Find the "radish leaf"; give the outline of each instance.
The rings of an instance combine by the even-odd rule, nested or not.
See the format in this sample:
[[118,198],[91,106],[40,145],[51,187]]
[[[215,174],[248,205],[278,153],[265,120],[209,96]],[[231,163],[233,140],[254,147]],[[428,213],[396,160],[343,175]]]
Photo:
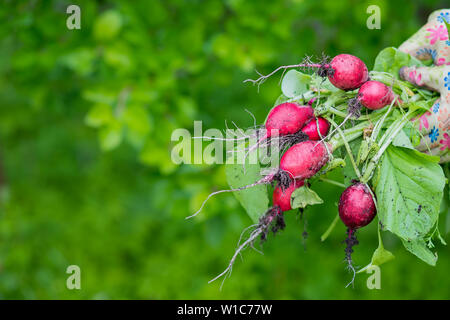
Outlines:
[[[245,190],[233,192],[252,220],[256,223],[263,214],[267,211],[269,203],[268,194],[266,185],[258,185]],[[244,173],[244,166],[240,162],[232,164],[227,163],[225,169],[227,181],[231,188],[239,188],[254,183],[262,178],[261,172],[261,168],[258,162],[250,164],[251,155],[249,155],[246,160]],[[236,154],[245,154],[244,147],[245,149],[245,144],[240,144],[237,148]]]
[[399,75],[398,73],[401,67],[406,66],[423,66],[422,62],[406,53],[400,51],[393,47],[389,47],[384,49],[380,52],[376,58],[373,70],[378,71],[391,73],[395,78],[399,79]]
[[425,241],[423,240],[416,240],[408,241],[402,240],[403,243],[406,249],[418,257],[422,260],[430,265],[435,266],[437,261],[437,257],[427,246]]
[[319,204],[323,203],[323,201],[317,194],[317,193],[305,186],[304,187],[298,188],[292,193],[291,198],[291,205],[292,209],[300,208],[304,208],[309,205]]
[[282,81],[281,86],[282,91],[285,96],[291,98],[296,97],[306,92],[311,81],[311,76],[307,74],[304,74],[298,71],[294,70],[289,70],[284,77]]
[[411,149],[390,146],[383,155],[380,171],[379,181],[376,188],[376,193],[378,204],[378,212],[379,218],[385,228],[400,237],[408,250],[414,253],[427,263],[431,260],[425,255],[421,243],[432,230],[437,222],[445,183],[445,179],[442,169],[439,165],[439,157],[430,156]]

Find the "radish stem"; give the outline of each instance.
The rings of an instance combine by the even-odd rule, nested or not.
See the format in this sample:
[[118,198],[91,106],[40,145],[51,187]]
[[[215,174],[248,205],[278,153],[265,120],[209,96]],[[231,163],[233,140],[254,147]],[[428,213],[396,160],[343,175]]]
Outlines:
[[322,242],[326,240],[336,225],[339,219],[339,214],[337,214],[330,226],[328,228],[322,236],[321,235],[321,240]]
[[319,180],[330,184],[344,188],[346,188],[346,186],[342,183],[338,182],[334,180],[324,178],[320,178]]
[[336,127],[336,129],[341,136],[342,139],[345,147],[349,156],[351,162],[355,172],[359,180],[361,180],[361,174],[357,166],[352,153],[351,149],[345,136],[342,130],[337,125],[332,119],[329,120],[332,125]]

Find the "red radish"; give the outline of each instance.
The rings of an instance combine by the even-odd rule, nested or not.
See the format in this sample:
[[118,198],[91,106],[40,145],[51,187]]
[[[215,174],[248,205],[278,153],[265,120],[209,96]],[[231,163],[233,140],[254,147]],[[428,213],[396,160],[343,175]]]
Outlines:
[[274,207],[278,207],[282,210],[281,211],[280,213],[291,210],[291,196],[294,190],[304,185],[304,181],[302,180],[294,180],[294,182],[287,188],[283,190],[282,186],[276,186],[273,192],[273,205]]
[[352,55],[346,54],[341,54],[334,57],[331,62],[330,66],[332,70],[328,76],[331,83],[336,87],[343,90],[353,90],[358,88],[369,79],[368,69],[362,60]]
[[296,144],[289,148],[284,154],[281,159],[279,168],[274,172],[265,176],[251,184],[233,189],[228,189],[216,191],[208,195],[208,196],[203,202],[199,210],[192,215],[187,217],[186,219],[194,217],[201,211],[208,200],[215,195],[226,192],[233,192],[245,190],[253,187],[259,185],[272,183],[274,181],[278,181],[280,186],[285,189],[289,187],[293,179],[303,180],[313,176],[329,161],[328,152],[332,153],[332,148],[330,144],[328,146],[328,150],[324,142],[307,140]]
[[365,226],[372,221],[376,214],[375,204],[371,194],[366,185],[362,183],[355,183],[346,189],[341,195],[339,203],[339,214],[341,219],[349,229],[354,230]]
[[360,103],[367,108],[373,110],[381,109],[387,105],[391,104],[395,97],[395,95],[390,87],[378,81],[367,81],[359,89],[357,98]]
[[[328,161],[328,152],[324,143],[308,140],[296,144],[291,147],[285,152],[280,161],[280,169],[289,174],[291,178],[299,179],[301,180],[309,178],[316,174]],[[331,153],[331,146],[329,146],[330,151]]]
[[[250,153],[260,146],[261,143],[272,137],[282,137],[285,139],[281,139],[281,144],[283,148],[297,142],[307,139],[306,135],[302,134],[300,130],[304,125],[314,117],[314,110],[310,105],[302,106],[296,103],[290,103],[286,102],[275,106],[268,114],[265,124],[265,130],[264,134],[259,131],[256,132],[256,137],[263,135],[256,143],[248,148],[244,157],[244,161]],[[234,140],[236,139],[226,139],[207,137],[193,137],[196,138],[215,140]],[[255,137],[252,135],[241,137],[236,140],[248,139],[254,138]]]
[[348,236],[345,241],[346,245],[345,251],[348,268],[353,271],[353,277],[351,281],[348,285],[353,284],[356,272],[353,266],[352,259],[353,247],[359,243],[356,237],[355,233],[357,229],[365,226],[373,220],[376,214],[376,207],[371,193],[368,186],[362,183],[358,182],[347,188],[341,195],[338,208],[340,217],[343,222],[348,228],[347,232]]
[[293,143],[307,139],[305,135],[296,135],[304,125],[306,123],[314,117],[314,109],[310,106],[301,106],[296,103],[283,103],[278,105],[271,110],[268,115],[265,124],[265,132],[261,138],[253,146],[249,147],[244,157],[244,161],[247,157],[247,156],[263,143],[266,140],[272,137],[283,137],[280,142],[282,149],[293,144]]
[[[301,131],[308,135],[309,139],[314,141],[319,140],[321,139],[321,135],[322,137],[326,136],[329,130],[330,126],[329,122],[325,119],[321,117],[320,117],[310,120],[301,130]],[[318,133],[318,129],[319,127],[320,135]]]
[[322,63],[311,63],[307,58],[305,62],[299,64],[280,66],[269,74],[261,76],[257,80],[248,79],[243,82],[251,82],[259,85],[265,81],[268,78],[280,70],[291,68],[318,68],[317,75],[324,77],[328,77],[331,83],[336,87],[343,90],[353,90],[358,88],[369,79],[369,75],[368,70],[364,62],[355,56],[348,54],[339,54],[332,59],[330,63],[326,62],[326,57]]
[[267,130],[264,138],[268,138],[272,136],[284,136],[289,134],[293,134],[299,131],[309,120],[313,118],[314,114],[314,110],[309,106],[301,106],[295,103],[282,103],[271,110],[267,118],[265,126],[266,130]]

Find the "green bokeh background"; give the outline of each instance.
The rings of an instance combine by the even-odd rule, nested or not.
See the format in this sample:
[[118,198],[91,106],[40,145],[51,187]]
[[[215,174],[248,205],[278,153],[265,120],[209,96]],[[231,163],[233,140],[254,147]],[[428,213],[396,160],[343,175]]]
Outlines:
[[[320,242],[320,236],[335,217],[340,188],[317,184],[315,188],[326,203],[306,210],[308,237],[305,245],[302,240],[303,224],[294,214],[287,214],[287,229],[264,244],[264,256],[250,250],[236,263],[233,274],[220,292],[220,281],[210,285],[206,282],[226,267],[241,232],[251,221],[231,194],[225,194],[211,200],[198,218],[188,221],[183,219],[195,210],[209,192],[226,187],[223,166],[191,165],[176,166],[170,161],[171,133],[176,127],[192,130],[193,120],[202,120],[204,128],[224,128],[224,120],[233,120],[242,127],[252,126],[252,120],[243,109],[248,108],[261,123],[280,92],[277,76],[265,83],[259,90],[241,81],[255,75],[255,68],[264,73],[279,65],[297,62],[307,55],[351,53],[363,59],[370,68],[378,52],[386,46],[398,46],[422,25],[433,10],[444,7],[446,1],[338,1],[334,0],[312,1],[299,0],[269,1],[218,0],[123,1],[3,1],[0,10],[0,258],[0,299],[344,299],[349,298],[450,299],[450,255],[447,247],[438,244],[439,259],[436,267],[430,267],[406,251],[398,240],[385,233],[385,245],[397,258],[382,267],[382,290],[370,290],[366,288],[367,273],[357,277],[354,289],[344,287],[350,279],[343,262],[345,228],[340,224],[325,243]],[[358,267],[366,264],[377,245],[376,226],[372,225],[360,232],[354,259]],[[81,290],[67,290],[66,285],[66,267],[73,264],[81,267]],[[70,3],[81,6],[81,30],[68,30],[66,8]],[[376,3],[381,9],[381,30],[368,30],[366,7]],[[448,243],[449,219],[442,215],[440,227]]]

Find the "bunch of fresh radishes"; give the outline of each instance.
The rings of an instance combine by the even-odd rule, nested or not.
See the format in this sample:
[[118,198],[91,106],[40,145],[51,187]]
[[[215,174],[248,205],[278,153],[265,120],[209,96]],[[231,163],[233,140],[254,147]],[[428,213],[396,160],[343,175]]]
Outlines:
[[[317,94],[309,103],[294,101],[281,103],[270,111],[263,127],[264,131],[254,146],[248,148],[249,152],[259,148],[271,139],[281,139],[283,153],[278,168],[252,184],[235,189],[218,191],[209,196],[220,192],[239,191],[263,184],[276,184],[273,193],[273,205],[267,212],[262,213],[259,223],[255,224],[249,237],[244,243],[240,244],[227,269],[212,281],[231,272],[234,261],[243,249],[252,245],[259,236],[264,241],[269,231],[275,232],[284,228],[283,213],[292,209],[292,193],[299,188],[305,188],[306,180],[314,177],[333,157],[333,152],[344,144],[349,152],[348,141],[362,135],[368,124],[363,124],[347,130],[348,135],[340,129],[350,117],[358,119],[362,107],[372,110],[378,110],[396,102],[399,106],[402,102],[389,86],[381,82],[369,79],[369,72],[363,61],[356,57],[348,54],[339,54],[330,61],[319,64],[305,63],[278,68],[270,74],[251,81],[260,84],[276,71],[290,67],[301,67],[316,68],[318,77],[327,77],[330,83],[347,95],[347,117],[337,126],[328,114],[320,115],[312,105],[322,103],[324,98],[320,96],[320,90],[316,90]],[[351,255],[353,251],[352,246],[358,243],[355,234],[356,230],[369,224],[376,216],[376,199],[368,183],[371,172],[366,172],[364,179],[358,179],[345,189],[340,198],[339,205],[339,217],[348,229],[345,249],[347,265],[354,271]],[[331,124],[334,128],[333,132],[329,132]]]

